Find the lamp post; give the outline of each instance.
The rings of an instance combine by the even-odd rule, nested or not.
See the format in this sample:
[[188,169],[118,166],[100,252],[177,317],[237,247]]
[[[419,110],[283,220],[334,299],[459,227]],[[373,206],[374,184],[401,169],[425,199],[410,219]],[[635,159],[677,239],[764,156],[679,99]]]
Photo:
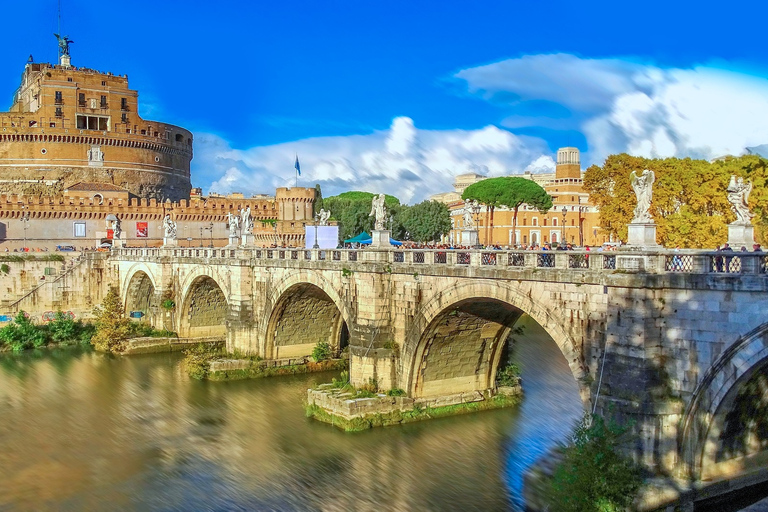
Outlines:
[[476,234],[477,244],[475,248],[479,248],[481,245],[479,239],[479,219],[480,205],[478,201],[474,201],[472,204],[472,212],[475,219],[475,228]]
[[319,213],[314,214],[314,242],[312,248],[315,249],[319,249],[318,238],[318,231]]
[[581,200],[581,196],[578,196],[578,200],[579,204],[578,208],[579,216],[578,221],[579,219],[579,243],[580,247],[584,247],[583,224],[583,219],[582,214],[588,212],[588,206],[583,206],[580,204]]
[[279,246],[278,242],[277,225],[277,221],[276,219],[273,225],[274,229],[275,244],[275,248],[277,248]]
[[210,230],[210,248],[212,248],[214,247],[213,240],[213,229],[214,225],[212,221],[211,223],[210,221],[208,229]]
[[566,206],[563,206],[562,211],[561,209],[563,219],[562,224],[562,234],[560,244],[564,243],[567,239],[565,235],[566,220],[567,212],[568,211]]
[[[28,222],[30,219],[30,211],[23,211],[22,215],[20,219],[24,224],[24,244],[23,249],[26,253],[27,245],[27,234]],[[22,209],[24,210],[28,207],[22,205]]]
[[200,247],[203,247],[203,229],[204,229],[201,225],[200,230]]

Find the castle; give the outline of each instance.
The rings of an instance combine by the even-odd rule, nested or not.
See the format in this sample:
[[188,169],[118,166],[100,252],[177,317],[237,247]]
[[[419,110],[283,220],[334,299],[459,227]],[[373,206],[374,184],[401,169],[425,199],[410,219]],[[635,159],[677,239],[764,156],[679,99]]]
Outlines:
[[162,242],[161,223],[166,213],[177,221],[180,245],[226,245],[227,239],[226,215],[250,206],[254,219],[254,242],[259,245],[302,246],[304,238],[304,225],[312,220],[315,192],[313,188],[279,188],[275,195],[246,198],[240,195],[202,197],[199,189],[191,189],[190,164],[193,154],[193,137],[191,132],[175,125],[145,120],[139,116],[138,92],[129,88],[127,76],[71,66],[68,38],[59,38],[60,54],[58,64],[27,62],[9,112],[0,113],[0,250],[24,248],[51,249],[58,245],[93,247],[117,238],[125,245],[156,246]]

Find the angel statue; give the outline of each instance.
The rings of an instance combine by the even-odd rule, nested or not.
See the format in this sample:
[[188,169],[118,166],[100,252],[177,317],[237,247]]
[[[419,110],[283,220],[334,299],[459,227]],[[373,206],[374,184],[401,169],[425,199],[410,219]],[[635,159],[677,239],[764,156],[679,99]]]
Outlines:
[[230,212],[227,213],[227,218],[229,229],[229,237],[238,237],[237,231],[239,227],[239,222],[240,218],[238,215],[234,215]]
[[252,234],[253,228],[253,220],[250,205],[245,209],[241,210],[240,222],[242,226],[242,230],[243,234]]
[[171,218],[170,214],[166,214],[163,220],[164,238],[169,239],[175,239],[177,235],[177,227],[176,223]]
[[320,227],[321,226],[327,226],[327,224],[331,214],[331,212],[323,209],[321,209],[318,214],[318,219]]
[[634,170],[630,176],[631,185],[636,195],[637,203],[631,223],[652,223],[653,220],[649,212],[652,196],[652,186],[655,180],[655,175],[653,171],[646,169],[638,176]]
[[473,211],[473,202],[469,199],[465,199],[464,205],[463,222],[464,229],[470,229],[474,227],[474,220],[472,215]]
[[385,230],[386,213],[385,200],[385,194],[379,194],[378,196],[374,196],[372,203],[372,209],[368,216],[375,216],[375,224],[374,229],[378,231]]
[[69,54],[69,45],[75,43],[67,36],[60,36],[58,33],[53,35],[57,38],[60,54],[68,56]]
[[727,190],[727,198],[731,205],[732,211],[736,214],[737,220],[732,224],[743,225],[751,225],[751,218],[755,216],[749,210],[748,200],[752,187],[751,181],[745,182],[743,178],[732,175]]

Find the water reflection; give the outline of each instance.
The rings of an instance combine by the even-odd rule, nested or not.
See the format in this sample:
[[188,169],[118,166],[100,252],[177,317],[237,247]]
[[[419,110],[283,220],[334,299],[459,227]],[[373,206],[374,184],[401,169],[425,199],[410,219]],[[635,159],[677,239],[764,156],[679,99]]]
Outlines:
[[320,511],[417,510],[506,510],[520,508],[521,471],[551,446],[552,439],[563,438],[581,412],[576,385],[562,356],[551,341],[544,345],[529,328],[529,340],[519,343],[513,354],[522,368],[527,396],[521,407],[377,430],[351,435],[305,418],[301,406],[307,386],[331,379],[328,374],[225,383],[202,383],[189,380],[180,369],[178,355],[156,355],[127,358],[113,358],[89,352],[0,355],[0,509],[231,510],[316,510]]

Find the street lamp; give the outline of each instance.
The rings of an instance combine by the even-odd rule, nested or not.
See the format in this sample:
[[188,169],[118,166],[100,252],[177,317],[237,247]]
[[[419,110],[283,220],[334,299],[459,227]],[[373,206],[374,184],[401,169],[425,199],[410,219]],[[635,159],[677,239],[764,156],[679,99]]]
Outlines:
[[[28,211],[24,211],[20,219],[24,224],[24,242],[23,251],[26,252],[27,246],[27,232],[28,222],[30,219],[30,212]],[[27,208],[26,206],[22,206],[23,210]]]
[[563,206],[562,211],[561,209],[563,219],[562,224],[562,233],[560,243],[563,244],[567,239],[565,235],[566,220],[567,212],[568,211],[566,206]]
[[203,247],[203,229],[204,229],[201,225],[200,230],[200,247]]
[[314,243],[312,248],[315,249],[319,249],[318,238],[318,231],[319,213],[314,214]]
[[210,248],[212,248],[214,247],[213,240],[213,229],[214,225],[213,222],[210,222],[208,229],[210,230]]
[[480,247],[479,234],[479,213],[481,208],[478,201],[473,201],[471,208],[473,215],[475,219],[475,227],[477,244],[476,248]]
[[277,221],[276,219],[273,225],[274,227],[275,246],[276,249],[279,245],[278,242],[277,225]]

